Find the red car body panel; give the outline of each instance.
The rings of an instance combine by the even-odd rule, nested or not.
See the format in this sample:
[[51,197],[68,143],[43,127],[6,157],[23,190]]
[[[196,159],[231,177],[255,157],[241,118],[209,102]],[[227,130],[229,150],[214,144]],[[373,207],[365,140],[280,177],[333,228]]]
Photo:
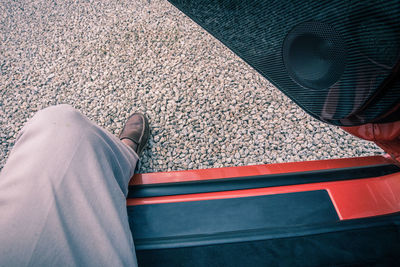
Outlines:
[[[395,173],[389,175],[373,178],[305,184],[271,187],[207,193],[203,193],[169,196],[127,199],[127,206],[140,205],[195,201],[267,195],[320,190],[327,190],[339,217],[342,220],[363,218],[400,212],[400,173]],[[377,164],[394,163],[390,157],[378,156],[356,158],[336,159],[300,162],[272,164],[253,166],[233,167],[169,172],[142,174],[138,174],[133,177],[130,184],[135,185],[162,183],[182,182],[213,179],[226,179],[243,176],[271,174],[330,169],[361,166],[365,166]]]

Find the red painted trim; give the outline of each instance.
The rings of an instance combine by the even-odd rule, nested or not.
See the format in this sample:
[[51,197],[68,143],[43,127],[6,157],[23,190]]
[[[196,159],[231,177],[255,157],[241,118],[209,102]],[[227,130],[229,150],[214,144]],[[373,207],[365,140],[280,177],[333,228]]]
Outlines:
[[196,201],[218,199],[236,198],[254,196],[298,192],[317,190],[327,190],[332,200],[336,210],[341,220],[361,218],[369,217],[393,213],[400,211],[400,173],[397,173],[376,178],[360,179],[354,180],[308,184],[276,187],[219,192],[212,193],[190,194],[185,195],[145,198],[127,199],[127,206],[167,203]]
[[395,122],[378,124],[376,123],[371,123],[359,126],[347,127],[341,127],[341,128],[355,136],[366,140],[373,141],[380,147],[392,156],[393,159],[400,165],[400,121]]
[[377,164],[393,163],[392,159],[382,156],[369,156],[371,157],[348,158],[299,162],[283,163],[248,166],[217,168],[167,172],[150,173],[142,174],[137,174],[133,176],[129,185],[147,184],[190,181],[228,178],[259,175],[285,173],[340,168],[374,165]]

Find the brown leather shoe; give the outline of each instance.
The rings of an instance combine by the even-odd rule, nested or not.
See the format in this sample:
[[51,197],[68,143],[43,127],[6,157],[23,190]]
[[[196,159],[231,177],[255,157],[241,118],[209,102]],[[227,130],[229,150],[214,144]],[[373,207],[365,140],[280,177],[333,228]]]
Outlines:
[[128,119],[119,136],[120,140],[130,147],[140,156],[149,138],[149,124],[147,119],[144,114],[138,113],[133,113]]

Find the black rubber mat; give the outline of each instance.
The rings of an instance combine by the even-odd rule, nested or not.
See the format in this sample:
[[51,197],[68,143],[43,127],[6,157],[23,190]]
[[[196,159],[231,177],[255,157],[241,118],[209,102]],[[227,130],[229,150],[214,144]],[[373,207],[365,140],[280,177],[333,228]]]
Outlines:
[[400,244],[399,227],[395,225],[388,225],[361,229],[333,232],[322,234],[290,237],[257,241],[181,248],[154,250],[141,250],[136,252],[139,265],[148,267],[159,266],[175,266],[206,267],[221,266],[238,267],[249,266],[253,267],[276,266],[400,266]]
[[129,221],[133,235],[139,266],[208,266],[331,266],[400,266],[400,214],[353,220],[340,221],[327,192],[323,190],[252,197],[148,205],[128,206]]
[[271,232],[281,229],[288,229],[294,227],[332,223],[338,221],[338,216],[328,194],[324,189],[315,191],[299,192],[286,194],[211,200],[132,206],[128,207],[129,220],[137,248],[146,247],[168,247],[191,246],[197,244],[225,243],[235,241],[245,241],[263,236],[262,232]]

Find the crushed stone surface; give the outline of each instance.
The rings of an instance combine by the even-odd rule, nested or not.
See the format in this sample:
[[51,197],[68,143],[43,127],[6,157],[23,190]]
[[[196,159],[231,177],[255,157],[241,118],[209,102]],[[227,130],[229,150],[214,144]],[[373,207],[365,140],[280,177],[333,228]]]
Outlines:
[[99,125],[117,135],[129,114],[135,111],[145,112],[151,123],[151,136],[149,144],[142,157],[139,173],[259,164],[363,156],[381,154],[382,150],[372,143],[355,138],[336,127],[319,122],[305,113],[264,78],[217,40],[166,1],[113,1],[109,0],[95,1],[49,1],[45,0],[19,1],[2,0],[0,6],[0,169],[4,166],[18,133],[26,121],[37,111],[51,105],[66,103],[73,106]]

